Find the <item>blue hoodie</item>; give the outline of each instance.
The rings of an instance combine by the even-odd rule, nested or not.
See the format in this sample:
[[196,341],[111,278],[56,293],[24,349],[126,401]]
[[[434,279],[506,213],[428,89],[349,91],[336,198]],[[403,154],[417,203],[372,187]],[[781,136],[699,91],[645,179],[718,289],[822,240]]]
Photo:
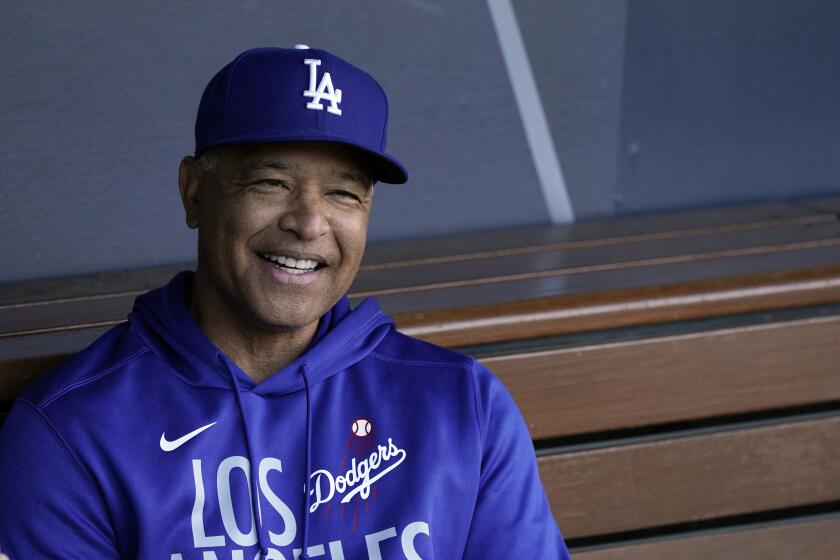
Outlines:
[[564,559],[569,557],[546,501],[526,426],[508,392],[496,377],[473,359],[399,334],[374,300],[366,300],[352,310],[344,297],[322,318],[310,346],[298,359],[257,385],[198,329],[185,302],[193,273],[184,270],[163,287],[139,296],[127,321],[113,328],[84,350],[39,379],[19,397],[0,433],[0,549],[14,560],[136,558],[163,560],[342,559]]

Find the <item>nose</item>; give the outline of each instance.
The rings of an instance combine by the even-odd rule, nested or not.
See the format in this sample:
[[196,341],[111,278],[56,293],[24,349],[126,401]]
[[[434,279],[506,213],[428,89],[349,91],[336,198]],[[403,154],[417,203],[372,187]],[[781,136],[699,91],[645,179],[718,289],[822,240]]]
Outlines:
[[290,194],[286,199],[287,204],[279,219],[278,226],[284,231],[294,233],[299,239],[308,241],[317,239],[327,233],[329,225],[325,213],[323,202],[317,192],[310,192],[300,189]]

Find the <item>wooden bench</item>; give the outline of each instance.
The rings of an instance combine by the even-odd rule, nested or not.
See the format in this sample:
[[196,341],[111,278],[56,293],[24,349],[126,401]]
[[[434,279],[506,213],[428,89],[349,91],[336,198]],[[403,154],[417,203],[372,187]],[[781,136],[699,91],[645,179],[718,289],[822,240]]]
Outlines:
[[[680,558],[803,559],[836,558],[840,541],[840,198],[579,223],[571,226],[527,228],[423,241],[372,245],[351,294],[354,299],[375,295],[405,332],[473,354],[495,371],[510,389],[531,428],[543,480],[559,524],[576,559],[597,560]],[[186,265],[0,285],[0,415],[30,380],[126,317],[135,296],[161,284]]]

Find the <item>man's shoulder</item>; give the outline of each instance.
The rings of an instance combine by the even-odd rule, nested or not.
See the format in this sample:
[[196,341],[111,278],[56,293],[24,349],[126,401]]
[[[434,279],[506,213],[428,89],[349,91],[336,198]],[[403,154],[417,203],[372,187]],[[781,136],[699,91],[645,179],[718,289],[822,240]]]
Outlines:
[[472,370],[475,365],[475,359],[465,354],[430,343],[395,330],[387,336],[371,355],[376,358],[399,363],[410,366],[452,368]]
[[91,385],[113,373],[119,372],[122,368],[151,350],[140,338],[129,333],[126,323],[121,323],[108,330],[88,346],[61,363],[42,374],[23,391],[21,397],[42,409],[63,396]]

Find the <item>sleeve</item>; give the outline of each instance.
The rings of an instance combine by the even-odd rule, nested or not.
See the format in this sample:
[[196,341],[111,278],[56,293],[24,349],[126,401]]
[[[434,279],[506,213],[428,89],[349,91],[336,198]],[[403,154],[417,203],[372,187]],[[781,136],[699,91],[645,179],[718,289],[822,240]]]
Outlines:
[[103,501],[93,483],[70,453],[41,412],[32,404],[19,399],[0,430],[0,550],[12,560],[40,558],[50,558],[98,560],[119,558],[114,536]]
[[483,451],[478,495],[463,560],[474,560],[497,557],[501,549],[507,558],[528,558],[536,560],[568,560],[569,556],[564,542],[550,509],[544,488],[540,480],[533,446],[526,424],[508,391],[495,375],[478,363],[474,371],[480,429],[483,441]]

